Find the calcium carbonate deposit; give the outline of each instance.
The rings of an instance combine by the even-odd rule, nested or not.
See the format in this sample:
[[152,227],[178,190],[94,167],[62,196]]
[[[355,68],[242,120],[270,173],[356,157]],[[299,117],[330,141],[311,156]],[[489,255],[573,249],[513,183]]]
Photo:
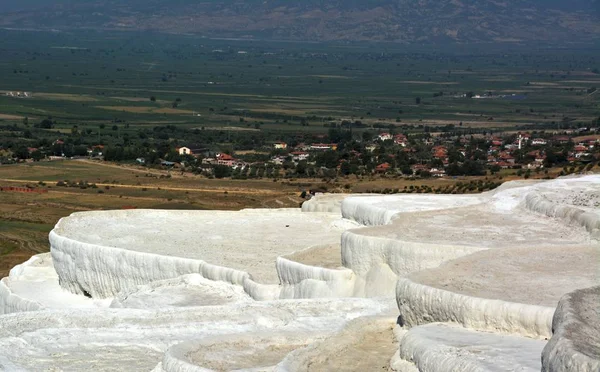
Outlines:
[[13,371],[364,371],[599,371],[600,363],[600,305],[600,176],[591,175],[546,181],[516,181],[479,195],[318,195],[303,204],[302,209],[244,210],[238,212],[137,210],[76,213],[61,220],[49,236],[51,253],[36,256],[12,269],[9,276],[0,281],[0,370]]

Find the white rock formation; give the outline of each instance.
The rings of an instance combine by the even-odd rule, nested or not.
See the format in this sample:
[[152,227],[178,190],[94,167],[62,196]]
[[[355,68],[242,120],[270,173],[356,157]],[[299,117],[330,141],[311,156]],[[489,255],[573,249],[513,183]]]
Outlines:
[[350,196],[363,196],[360,194],[328,194],[318,193],[311,198],[311,199],[304,202],[301,208],[303,212],[321,212],[341,214],[341,205],[343,200]]
[[147,285],[139,286],[133,290],[120,292],[109,306],[113,308],[136,308],[140,309],[209,306],[213,306],[252,301],[242,287],[218,281],[212,281],[204,278],[198,274],[189,274],[173,279],[153,282]]
[[61,219],[50,235],[51,251],[62,285],[74,293],[88,293],[95,297],[111,297],[122,291],[154,281],[175,278],[182,275],[197,273],[208,279],[243,285],[248,278],[260,284],[278,284],[274,263],[278,256],[318,244],[339,242],[341,232],[350,227],[358,227],[353,222],[341,220],[338,215],[318,213],[303,213],[297,210],[246,210],[237,212],[169,211],[136,210],[86,213],[76,213],[69,217]]
[[377,195],[368,197],[352,195],[343,199],[341,207],[342,217],[353,220],[363,225],[371,226],[384,225],[389,224],[398,213],[404,213],[450,209],[483,203],[487,198],[477,195],[474,196],[470,195],[463,196],[451,195],[400,194],[398,195]]
[[[437,323],[411,328],[400,341],[399,358],[394,360],[397,370],[411,372],[417,370],[423,372],[472,372],[489,371],[493,372],[510,371],[525,371],[530,372],[539,371],[539,356],[546,342],[516,336],[479,332],[452,325]],[[414,363],[415,368],[401,361],[410,361]]]
[[[368,370],[369,365],[405,371],[460,371],[539,370],[541,351],[548,337],[553,336],[542,357],[547,371],[594,371],[597,366],[598,332],[590,319],[594,319],[595,294],[580,290],[564,298],[555,314],[557,301],[568,292],[600,284],[596,263],[600,262],[599,225],[600,175],[544,181],[509,182],[497,190],[477,195],[319,195],[303,204],[302,210],[245,210],[237,212],[180,211],[120,211],[77,213],[60,221],[50,235],[51,255],[39,255],[13,269],[0,283],[0,315],[0,370],[64,369],[185,371],[250,370],[298,371],[342,369]],[[393,332],[394,319],[402,326]]]
[[542,358],[542,372],[549,372],[585,372],[600,371],[600,286],[591,288],[575,291],[564,296],[560,301],[553,320],[553,335],[543,351]]
[[110,370],[149,371],[162,361],[166,351],[182,342],[201,341],[211,337],[244,333],[248,335],[274,333],[296,334],[307,332],[323,336],[338,330],[347,322],[358,317],[391,312],[391,304],[365,299],[314,300],[261,302],[243,304],[142,310],[138,309],[77,309],[29,312],[0,316],[0,370],[88,370],[101,371]]
[[107,307],[111,300],[95,300],[82,296],[76,295],[60,287],[59,278],[54,268],[51,256],[47,253],[34,256],[26,262],[13,268],[8,276],[0,281],[0,314],[47,309],[101,307]]

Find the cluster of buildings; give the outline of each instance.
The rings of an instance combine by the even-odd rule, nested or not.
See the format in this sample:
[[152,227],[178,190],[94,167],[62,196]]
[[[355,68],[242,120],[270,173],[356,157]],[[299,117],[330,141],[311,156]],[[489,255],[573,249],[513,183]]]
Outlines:
[[[562,149],[559,154],[566,156],[565,160],[571,163],[582,161],[591,161],[600,148],[600,136],[594,135],[587,137],[575,137],[583,132],[590,133],[598,133],[597,128],[583,128],[582,130],[566,131],[549,135],[542,133],[538,134],[524,133],[503,136],[483,135],[479,134],[447,137],[437,136],[429,136],[410,141],[407,136],[400,134],[380,133],[374,141],[366,145],[365,149],[370,152],[374,152],[391,141],[412,159],[410,168],[413,174],[420,174],[425,173],[434,177],[441,177],[446,175],[445,169],[449,166],[452,160],[449,154],[450,148],[459,153],[464,160],[477,160],[483,162],[489,169],[539,169],[545,166],[549,149]],[[392,164],[388,162],[380,162],[375,168],[375,173],[387,173],[395,170]],[[424,146],[430,154],[424,159],[416,154],[418,148],[422,150]],[[484,154],[485,159],[478,158],[474,159],[473,153]],[[396,156],[387,154],[387,158]]]
[[14,92],[10,91],[5,93],[7,97],[20,98],[30,98],[32,97],[32,93],[28,92],[19,92],[21,91]]
[[[330,150],[336,151],[339,144],[334,144],[316,143],[308,145],[304,144],[300,144],[289,151],[290,149],[286,142],[277,142],[273,144],[273,150],[282,150],[282,154],[274,154],[267,163],[274,165],[281,165],[290,160],[295,163],[303,161],[308,161],[312,153],[317,152],[322,152]],[[248,163],[229,154],[221,152],[213,154],[207,148],[199,146],[189,145],[176,148],[179,155],[187,155],[197,157],[201,157],[201,167],[205,169],[218,165],[225,166],[235,169],[243,169],[256,164],[252,163]],[[264,167],[264,161],[259,164]]]
[[[565,156],[568,162],[586,161],[593,158],[600,145],[600,137],[596,135],[582,140],[574,141],[577,132],[548,134],[542,133],[525,133],[498,135],[485,135],[481,134],[445,136],[421,136],[409,137],[404,134],[395,134],[384,132],[377,135],[372,141],[362,144],[363,153],[355,150],[344,152],[344,156],[340,154],[337,169],[341,170],[345,162],[363,162],[359,167],[364,170],[364,158],[369,158],[374,164],[370,171],[380,174],[399,172],[402,166],[402,174],[424,175],[436,177],[444,177],[450,164],[458,161],[474,160],[492,170],[509,169],[538,169],[546,166],[547,151],[560,151],[563,161]],[[229,167],[233,170],[256,166],[282,166],[291,162],[295,165],[306,160],[308,165],[314,165],[319,153],[338,150],[339,143],[325,143],[299,144],[293,147],[284,142],[277,142],[272,144],[270,160],[257,163],[248,163],[229,154],[223,153],[210,154],[207,149],[197,146],[187,146],[176,148],[179,154],[201,157],[201,167],[207,170],[217,165]],[[395,160],[402,153],[403,164]]]

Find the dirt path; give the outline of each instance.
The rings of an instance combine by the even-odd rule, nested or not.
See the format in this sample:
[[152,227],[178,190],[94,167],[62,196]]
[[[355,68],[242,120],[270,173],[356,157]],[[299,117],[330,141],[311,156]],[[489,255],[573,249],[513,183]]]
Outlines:
[[[165,175],[170,174],[167,172],[163,172],[155,170],[149,169],[141,169],[133,167],[119,165],[108,163],[101,163],[101,162],[84,159],[78,159],[74,161],[82,163],[98,166],[118,169],[131,171],[139,173],[147,174],[151,174],[160,176],[161,175]],[[178,174],[172,174],[177,172],[171,172],[171,176],[174,178],[179,178]]]
[[398,347],[393,331],[395,326],[396,318],[390,314],[390,316],[378,318],[366,317],[356,319],[352,321],[340,332],[322,341],[297,351],[292,365],[294,370],[309,372],[332,371],[390,371],[390,361]]
[[[96,183],[97,186],[102,187],[108,186],[112,188],[144,189],[157,189],[171,191],[205,192],[206,193],[223,193],[225,192],[234,194],[251,195],[259,195],[263,194],[281,195],[287,193],[271,190],[247,190],[236,188],[221,188],[217,189],[203,188],[188,188],[174,187],[151,185],[128,185],[104,183]],[[55,183],[57,181],[47,180],[31,180],[9,179],[0,178],[0,182],[21,183],[34,183],[43,182],[51,184]]]
[[398,344],[395,340],[393,334],[393,325],[389,327],[369,330],[363,334],[357,342],[349,345],[342,350],[330,356],[324,360],[318,360],[309,366],[307,372],[328,371],[390,371],[390,360],[398,348]]

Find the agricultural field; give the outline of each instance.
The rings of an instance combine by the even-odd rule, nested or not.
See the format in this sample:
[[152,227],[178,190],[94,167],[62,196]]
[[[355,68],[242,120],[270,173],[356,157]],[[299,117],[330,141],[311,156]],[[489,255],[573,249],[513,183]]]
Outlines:
[[[599,50],[513,48],[511,52],[487,45],[446,51],[443,47],[432,53],[415,46],[352,43],[342,44],[217,40],[188,35],[80,32],[76,35],[64,32],[43,33],[1,30],[0,36],[3,40],[0,56],[0,73],[3,77],[0,89],[0,122],[19,123],[26,117],[33,123],[50,116],[58,123],[55,130],[70,130],[75,125],[81,130],[92,129],[99,137],[112,134],[112,125],[116,123],[121,134],[159,125],[175,125],[185,128],[240,128],[280,131],[324,132],[324,125],[333,120],[358,120],[367,125],[457,126],[504,130],[508,128],[559,125],[563,120],[587,122],[597,117],[600,99],[595,88],[600,86]],[[32,93],[29,98],[10,97],[4,94],[19,91]],[[471,99],[465,96],[491,94],[491,98]]]

